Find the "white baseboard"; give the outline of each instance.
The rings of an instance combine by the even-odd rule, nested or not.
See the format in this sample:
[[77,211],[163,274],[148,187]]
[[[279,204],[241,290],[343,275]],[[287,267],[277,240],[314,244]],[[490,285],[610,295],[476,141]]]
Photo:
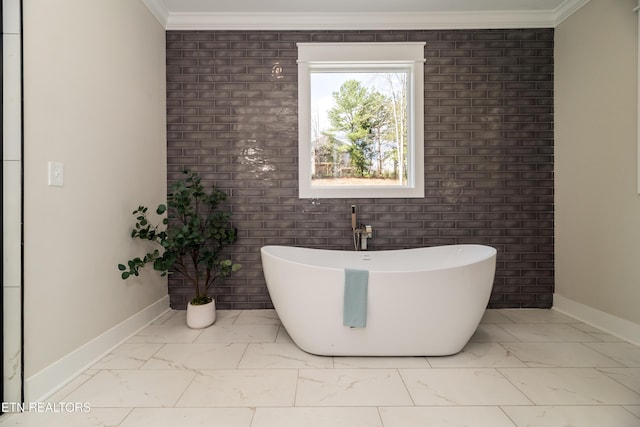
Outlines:
[[573,317],[581,321],[636,345],[640,345],[640,325],[577,302],[557,294],[554,294],[553,301],[553,309]]
[[169,309],[169,296],[167,295],[124,321],[85,344],[59,360],[25,380],[24,386],[25,394],[25,402],[40,402],[47,398],[107,354],[113,349],[163,314]]

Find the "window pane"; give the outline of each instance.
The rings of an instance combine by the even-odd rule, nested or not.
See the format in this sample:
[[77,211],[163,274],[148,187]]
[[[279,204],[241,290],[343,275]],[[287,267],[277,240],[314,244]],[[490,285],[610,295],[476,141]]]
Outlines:
[[408,73],[403,71],[389,72],[351,71],[337,72],[311,71],[311,177],[313,186],[407,185],[407,179],[407,87]]

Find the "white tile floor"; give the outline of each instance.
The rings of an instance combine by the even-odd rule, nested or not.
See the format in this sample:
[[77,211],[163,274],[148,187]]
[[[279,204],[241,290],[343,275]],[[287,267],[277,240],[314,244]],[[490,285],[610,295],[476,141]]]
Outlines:
[[185,311],[173,311],[157,320],[96,364],[51,398],[49,402],[88,402],[91,412],[14,414],[0,418],[0,426],[145,426],[304,427],[402,427],[447,426],[528,427],[593,426],[640,427],[640,348],[552,310],[488,310],[476,334],[461,353],[447,357],[362,358],[354,357],[319,357],[302,352],[293,344],[272,309],[255,311],[219,311],[215,325],[203,330],[189,330],[185,324]]

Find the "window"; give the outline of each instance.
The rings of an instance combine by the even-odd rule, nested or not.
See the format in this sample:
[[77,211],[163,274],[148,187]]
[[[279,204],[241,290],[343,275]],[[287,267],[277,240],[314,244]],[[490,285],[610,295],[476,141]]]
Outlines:
[[299,198],[424,197],[423,120],[423,83],[424,43],[298,43],[299,138]]

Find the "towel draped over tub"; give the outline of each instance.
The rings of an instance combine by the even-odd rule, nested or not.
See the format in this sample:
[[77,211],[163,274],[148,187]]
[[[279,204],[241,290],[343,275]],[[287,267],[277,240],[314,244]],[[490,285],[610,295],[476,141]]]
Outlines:
[[369,274],[368,270],[345,269],[344,304],[343,325],[354,328],[365,328],[367,319],[368,280]]

